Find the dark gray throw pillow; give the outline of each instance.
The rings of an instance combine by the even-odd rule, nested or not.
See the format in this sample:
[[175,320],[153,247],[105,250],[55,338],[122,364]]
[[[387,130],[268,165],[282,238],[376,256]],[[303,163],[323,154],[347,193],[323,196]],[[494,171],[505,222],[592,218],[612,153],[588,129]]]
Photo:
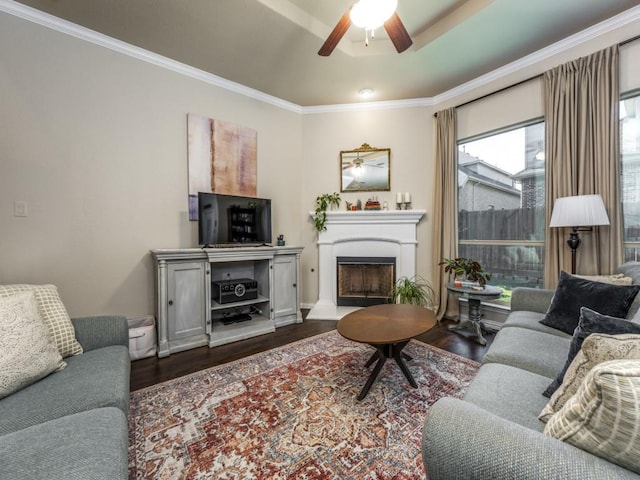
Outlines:
[[625,319],[604,315],[584,307],[581,310],[579,323],[574,332],[569,351],[568,357],[561,371],[556,378],[547,388],[543,393],[544,396],[549,397],[559,388],[563,381],[566,371],[573,360],[580,350],[585,339],[590,335],[594,333],[601,333],[613,335],[632,333],[633,334],[640,334],[640,324]]
[[580,319],[580,308],[585,307],[605,315],[621,318],[625,317],[635,297],[640,289],[640,285],[615,285],[579,278],[562,271],[560,275],[559,282],[550,306],[540,323],[547,326],[557,329],[572,335]]

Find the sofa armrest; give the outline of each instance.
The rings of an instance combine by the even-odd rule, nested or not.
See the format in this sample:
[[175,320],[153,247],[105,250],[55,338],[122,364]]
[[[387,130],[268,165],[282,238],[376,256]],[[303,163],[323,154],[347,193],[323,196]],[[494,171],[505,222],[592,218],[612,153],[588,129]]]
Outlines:
[[637,474],[570,445],[492,414],[485,410],[470,403],[451,398],[442,398],[432,406],[425,422],[422,440],[422,454],[428,480],[487,480],[541,480],[609,480],[636,479],[640,478]]
[[549,290],[525,287],[517,287],[512,291],[511,306],[511,311],[529,311],[541,313],[546,313],[551,303],[555,290]]
[[129,346],[129,339],[127,319],[123,316],[114,316],[99,316],[76,318],[72,318],[72,322],[74,326],[77,340],[82,346],[84,351],[88,351],[107,346],[118,345]]

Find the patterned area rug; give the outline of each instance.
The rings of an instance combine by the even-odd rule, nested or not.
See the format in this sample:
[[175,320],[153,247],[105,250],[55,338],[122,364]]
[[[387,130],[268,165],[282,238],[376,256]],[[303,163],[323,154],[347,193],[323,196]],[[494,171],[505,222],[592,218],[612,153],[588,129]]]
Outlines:
[[130,479],[425,479],[420,447],[422,425],[430,405],[443,396],[461,396],[479,368],[478,363],[413,340],[403,350],[414,358],[408,365],[418,385],[417,390],[410,386],[395,362],[388,360],[366,398],[360,402],[356,399],[371,370],[364,367],[374,348],[343,339],[335,330],[227,364],[215,367],[135,392],[131,394],[129,465]]

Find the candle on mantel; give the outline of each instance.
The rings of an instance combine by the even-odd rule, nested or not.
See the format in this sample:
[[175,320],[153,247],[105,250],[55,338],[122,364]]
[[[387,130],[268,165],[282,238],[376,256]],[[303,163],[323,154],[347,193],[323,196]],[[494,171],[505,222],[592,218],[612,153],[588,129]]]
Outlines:
[[409,192],[406,192],[404,196],[404,202],[407,203],[411,203],[411,196]]
[[398,192],[396,198],[396,203],[403,203],[403,194],[400,192]]

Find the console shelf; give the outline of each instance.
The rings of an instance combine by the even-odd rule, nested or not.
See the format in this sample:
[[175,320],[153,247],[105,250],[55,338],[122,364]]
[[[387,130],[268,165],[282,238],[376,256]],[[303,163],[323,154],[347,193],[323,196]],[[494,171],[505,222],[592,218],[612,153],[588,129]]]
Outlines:
[[274,322],[270,319],[263,316],[254,316],[251,320],[243,322],[226,325],[218,322],[212,322],[211,333],[211,338],[209,342],[210,347],[218,346],[256,336],[275,332]]
[[269,298],[265,297],[261,295],[258,295],[258,298],[254,299],[235,302],[231,303],[221,304],[212,299],[211,302],[211,311],[225,310],[233,308],[237,308],[246,306],[250,306],[270,301]]
[[[252,247],[180,249],[160,249],[150,251],[156,263],[156,311],[158,334],[158,357],[164,357],[176,352],[205,345],[213,347],[259,335],[271,333],[278,327],[292,323],[302,322],[298,284],[301,247],[281,247],[262,246]],[[214,291],[221,283],[248,280],[255,280],[256,289],[249,295],[241,288],[232,292],[226,291],[225,295],[235,295],[238,300],[220,303],[215,300],[223,297],[219,290],[215,296]],[[224,324],[219,320],[226,314],[246,313],[255,307],[250,320],[234,323]],[[243,298],[255,294],[257,298]]]

